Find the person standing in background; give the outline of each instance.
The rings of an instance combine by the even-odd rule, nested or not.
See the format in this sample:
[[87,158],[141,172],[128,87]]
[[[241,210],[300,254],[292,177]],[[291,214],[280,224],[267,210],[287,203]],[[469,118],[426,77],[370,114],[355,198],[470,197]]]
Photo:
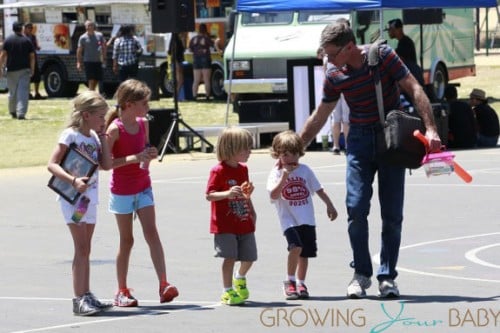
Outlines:
[[478,130],[477,147],[497,147],[498,139],[500,132],[500,127],[498,115],[494,109],[490,106],[489,106],[485,91],[480,89],[473,89],[470,95],[469,102],[475,114],[477,122]]
[[32,42],[22,34],[23,24],[18,22],[14,22],[12,27],[14,33],[5,39],[0,56],[0,76],[4,76],[4,66],[8,67],[6,75],[9,93],[9,100],[8,109],[11,116],[20,120],[24,120],[28,109],[30,84],[30,79],[34,72],[35,62],[35,51]]
[[445,89],[444,95],[448,104],[449,110],[449,115],[448,122],[449,126],[448,137],[448,148],[472,148],[476,146],[477,136],[477,125],[474,113],[470,106],[465,102],[457,100],[458,95],[456,87],[452,85],[447,85]]
[[102,33],[96,31],[96,24],[88,19],[85,23],[86,32],[80,36],[78,41],[77,56],[77,62],[76,64],[78,72],[82,70],[82,65],[83,63],[89,90],[96,90],[98,83],[102,80],[103,72],[103,67],[106,63],[106,42]]
[[130,78],[137,78],[138,74],[138,63],[139,57],[143,52],[142,46],[137,38],[134,34],[134,26],[129,24],[121,26],[120,35],[115,41],[113,47],[113,71],[120,76],[119,78],[122,82]]
[[35,57],[35,63],[34,72],[31,78],[31,81],[34,85],[34,95],[30,94],[29,97],[36,100],[45,99],[39,92],[39,88],[41,80],[41,73],[39,67],[37,56],[36,52],[40,50],[41,48],[39,44],[36,36],[33,31],[34,27],[32,23],[26,23],[24,26],[24,35],[31,40],[34,47]]
[[211,49],[213,46],[213,42],[208,32],[206,24],[203,23],[199,25],[199,33],[191,39],[188,47],[193,54],[193,85],[192,89],[194,99],[197,98],[199,86],[203,78],[205,89],[206,100],[210,100],[211,88],[211,84],[210,80],[211,74]]
[[[395,50],[397,54],[408,68],[412,74],[417,80],[419,84],[423,87],[425,87],[425,84],[421,67],[418,65],[415,45],[412,39],[404,33],[403,28],[403,22],[399,18],[388,21],[388,25],[385,31],[388,31],[388,34],[391,39],[397,39],[398,43]],[[402,93],[407,101],[410,102],[411,98],[406,93]]]
[[175,61],[176,85],[177,93],[178,97],[183,86],[184,82],[183,63],[185,59],[184,57],[185,47],[183,40],[186,34],[182,33],[173,33],[170,41],[168,53],[171,57],[172,63]]

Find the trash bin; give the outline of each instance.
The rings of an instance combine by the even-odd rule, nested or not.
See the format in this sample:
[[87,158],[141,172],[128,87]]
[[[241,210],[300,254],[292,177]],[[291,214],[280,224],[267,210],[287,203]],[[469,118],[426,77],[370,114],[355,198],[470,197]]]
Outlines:
[[138,79],[146,83],[151,90],[151,95],[150,100],[159,100],[159,74],[157,69],[153,66],[149,66],[139,66],[138,73]]

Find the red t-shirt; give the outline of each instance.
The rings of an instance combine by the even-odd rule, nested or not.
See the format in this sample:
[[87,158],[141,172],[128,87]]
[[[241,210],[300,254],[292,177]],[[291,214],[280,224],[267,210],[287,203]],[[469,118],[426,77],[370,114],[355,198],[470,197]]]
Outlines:
[[[211,202],[210,233],[219,234],[223,233],[240,234],[250,233],[255,231],[255,222],[252,217],[247,199],[242,198],[226,199]],[[230,166],[222,161],[211,169],[206,191],[206,194],[213,192],[217,192],[229,190],[232,186],[239,185],[248,180],[248,169],[246,165],[240,163],[236,168]]]

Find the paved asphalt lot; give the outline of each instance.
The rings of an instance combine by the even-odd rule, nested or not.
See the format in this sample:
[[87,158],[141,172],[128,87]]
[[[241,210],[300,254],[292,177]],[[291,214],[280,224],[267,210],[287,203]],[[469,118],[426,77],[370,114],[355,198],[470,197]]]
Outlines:
[[[276,214],[268,199],[265,187],[267,175],[274,162],[264,150],[253,152],[248,164],[256,189],[252,197],[258,214],[257,236],[259,257],[248,277],[251,296],[246,305],[235,307],[221,306],[218,301],[221,292],[220,261],[212,256],[212,237],[208,231],[209,204],[203,196],[209,169],[216,162],[212,154],[167,155],[161,163],[151,163],[151,171],[157,206],[157,220],[166,251],[169,280],[178,286],[181,295],[172,304],[159,305],[157,293],[157,283],[146,245],[138,224],[135,231],[136,241],[131,260],[129,282],[141,307],[129,309],[115,308],[98,316],[85,318],[72,316],[71,266],[73,251],[69,232],[63,224],[55,196],[46,186],[49,175],[44,167],[0,171],[0,195],[2,203],[0,213],[0,332],[226,332],[500,332],[500,206],[498,202],[500,190],[500,149],[457,151],[456,160],[474,176],[473,183],[465,184],[455,174],[427,178],[421,168],[407,177],[405,217],[398,281],[402,295],[400,300],[378,300],[376,285],[369,289],[369,298],[362,300],[349,300],[344,296],[353,272],[348,265],[351,259],[346,227],[344,170],[346,158],[326,152],[308,152],[302,161],[312,166],[339,210],[339,219],[329,223],[321,201],[315,197],[319,252],[318,258],[311,260],[307,282],[312,298],[306,301],[285,301],[281,289],[286,260],[285,241],[280,233]],[[111,299],[116,289],[114,262],[118,243],[117,229],[113,217],[107,211],[109,173],[101,171],[99,219],[94,238],[92,258],[91,287],[95,294],[105,299]],[[371,212],[371,251],[375,258],[379,250],[379,209],[375,194]]]

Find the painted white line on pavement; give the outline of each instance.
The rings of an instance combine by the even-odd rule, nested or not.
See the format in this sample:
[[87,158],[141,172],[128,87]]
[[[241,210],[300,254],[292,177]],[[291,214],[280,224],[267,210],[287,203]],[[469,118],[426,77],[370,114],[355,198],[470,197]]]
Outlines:
[[470,251],[466,252],[465,257],[467,259],[477,264],[489,267],[500,269],[500,265],[496,265],[482,260],[478,258],[477,257],[477,253],[483,250],[485,250],[493,247],[500,246],[500,243],[496,243],[498,244],[493,244],[485,246],[470,250]]
[[146,309],[144,313],[138,314],[134,314],[121,317],[117,318],[99,319],[93,320],[94,321],[75,322],[67,324],[50,326],[33,329],[11,332],[12,333],[26,333],[47,331],[65,328],[104,323],[124,320],[128,320],[134,318],[140,317],[155,316],[163,313],[182,312],[189,311],[193,309],[199,310],[201,308],[214,308],[222,305],[220,303],[212,303],[211,305],[201,306],[194,306],[189,308],[185,308],[177,310],[176,309],[154,310],[148,310]]
[[[479,282],[500,283],[500,280],[475,278],[463,277],[453,275],[439,274],[433,273],[417,270],[410,269],[398,266],[397,270],[415,274],[429,276],[460,280],[472,281]],[[400,250],[403,250],[418,247],[424,246],[432,244],[446,242],[475,238],[492,236],[496,235],[500,235],[500,232],[493,232],[495,233],[490,233],[450,238],[443,239],[423,242],[401,247],[400,246]],[[381,253],[378,253],[372,256],[372,261],[378,264],[380,264],[379,258]]]

